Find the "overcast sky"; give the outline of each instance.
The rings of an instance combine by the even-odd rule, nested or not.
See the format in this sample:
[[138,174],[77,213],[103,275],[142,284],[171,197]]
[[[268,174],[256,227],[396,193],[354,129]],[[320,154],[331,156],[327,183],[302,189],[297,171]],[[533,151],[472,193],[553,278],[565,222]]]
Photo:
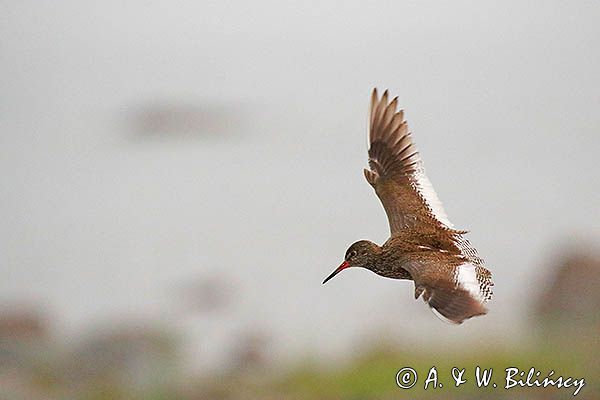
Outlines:
[[[597,245],[600,237],[598,156],[600,149],[600,5],[596,2],[403,2],[380,3],[315,1],[292,6],[277,2],[38,2],[3,2],[0,14],[0,208],[1,300],[43,304],[57,319],[59,332],[76,333],[112,319],[133,316],[171,322],[188,331],[190,344],[203,355],[209,342],[215,359],[240,330],[264,330],[274,338],[274,353],[282,357],[306,350],[338,355],[379,329],[386,336],[419,341],[427,331],[453,340],[489,332],[508,338],[523,322],[549,264],[566,244]],[[493,312],[457,328],[441,324],[421,301],[414,302],[412,283],[382,279],[365,270],[347,270],[323,287],[320,281],[339,264],[348,245],[363,237],[382,243],[389,233],[383,209],[361,173],[366,163],[366,125],[369,94],[374,85],[398,95],[431,179],[453,224],[467,230],[496,278]],[[173,288],[186,281],[216,276],[232,284],[235,306],[218,316],[189,319],[179,316]],[[176,112],[158,131],[146,135],[143,118],[156,109]],[[196,124],[182,126],[177,120],[198,113]]]

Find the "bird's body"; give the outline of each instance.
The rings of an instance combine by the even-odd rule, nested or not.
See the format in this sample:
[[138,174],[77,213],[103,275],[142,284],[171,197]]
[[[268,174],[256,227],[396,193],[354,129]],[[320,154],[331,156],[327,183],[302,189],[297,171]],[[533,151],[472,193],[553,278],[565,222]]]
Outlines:
[[330,279],[342,270],[352,266],[364,267],[384,277],[415,281],[415,299],[421,296],[443,319],[460,324],[466,319],[486,313],[485,303],[491,299],[492,293],[491,273],[484,267],[484,263],[470,243],[464,237],[465,231],[455,230],[447,217],[437,196],[425,174],[421,159],[415,148],[402,111],[396,112],[397,98],[388,103],[387,90],[379,100],[374,89],[371,104],[369,139],[369,170],[365,169],[365,177],[380,198],[389,220],[391,236],[382,246],[365,240],[354,243],[347,251],[344,262],[324,282]]

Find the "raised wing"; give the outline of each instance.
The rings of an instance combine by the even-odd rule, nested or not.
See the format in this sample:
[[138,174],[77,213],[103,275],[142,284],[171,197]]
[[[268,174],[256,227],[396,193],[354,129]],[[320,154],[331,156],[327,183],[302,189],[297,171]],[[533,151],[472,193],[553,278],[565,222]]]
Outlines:
[[369,141],[370,145],[368,153],[370,170],[364,169],[366,179],[374,188],[382,203],[388,217],[392,237],[405,228],[412,228],[424,232],[437,231],[441,229],[452,231],[453,226],[447,216],[439,199],[425,173],[423,164],[414,144],[402,110],[397,111],[397,97],[388,102],[388,91],[383,92],[382,98],[378,98],[377,89],[373,89],[370,112]]

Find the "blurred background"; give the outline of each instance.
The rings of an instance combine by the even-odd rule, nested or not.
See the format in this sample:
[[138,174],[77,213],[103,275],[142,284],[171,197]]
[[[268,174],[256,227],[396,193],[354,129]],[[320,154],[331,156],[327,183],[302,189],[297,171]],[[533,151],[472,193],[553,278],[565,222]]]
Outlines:
[[[449,378],[449,366],[505,368],[515,366],[587,379],[579,398],[599,399],[600,261],[600,178],[597,163],[600,146],[600,5],[596,2],[356,2],[218,2],[25,1],[1,3],[0,10],[0,255],[0,399],[338,399],[420,397],[569,398],[572,389],[477,390],[473,383],[437,392],[401,391],[395,384],[395,372],[407,365],[424,372],[434,364]],[[367,108],[371,89],[376,86],[398,95],[434,186],[455,226],[472,231],[469,236],[495,276],[495,297],[488,315],[456,327],[441,323],[421,301],[414,302],[412,283],[378,278],[367,270],[348,270],[324,287],[321,280],[339,265],[348,245],[361,238],[383,243],[388,235],[387,219],[377,198],[365,180]]]

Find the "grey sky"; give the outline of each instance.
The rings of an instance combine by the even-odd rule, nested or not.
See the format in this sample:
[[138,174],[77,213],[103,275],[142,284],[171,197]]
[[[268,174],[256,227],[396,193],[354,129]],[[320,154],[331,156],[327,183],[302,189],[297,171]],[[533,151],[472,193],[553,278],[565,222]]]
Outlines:
[[[129,315],[173,321],[190,329],[190,342],[208,340],[224,349],[231,332],[256,327],[273,333],[280,356],[307,350],[339,354],[381,326],[386,336],[420,339],[423,331],[443,332],[450,340],[476,335],[493,326],[495,334],[509,336],[526,316],[545,264],[554,257],[564,241],[598,244],[600,189],[597,161],[600,126],[600,6],[595,2],[430,2],[396,2],[365,7],[363,2],[317,2],[286,6],[280,2],[77,2],[4,2],[0,18],[0,166],[3,170],[0,191],[0,252],[3,256],[0,299],[46,302],[65,332],[77,332],[103,320]],[[434,186],[453,224],[472,231],[470,237],[495,275],[495,297],[493,312],[458,329],[441,324],[421,303],[412,301],[412,284],[377,278],[367,271],[347,271],[323,288],[319,283],[339,263],[348,245],[361,237],[383,242],[389,233],[383,210],[363,177],[368,96],[374,85],[398,95]],[[138,137],[122,116],[152,103],[230,106],[235,125],[217,135],[202,131],[195,136]],[[222,274],[236,288],[238,307],[218,317],[183,322],[174,316],[170,287],[188,279]]]

